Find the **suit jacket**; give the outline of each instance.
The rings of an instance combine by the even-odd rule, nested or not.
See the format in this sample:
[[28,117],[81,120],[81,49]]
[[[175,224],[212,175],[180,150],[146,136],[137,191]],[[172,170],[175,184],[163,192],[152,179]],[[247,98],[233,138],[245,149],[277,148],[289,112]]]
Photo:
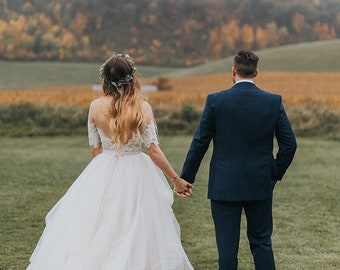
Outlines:
[[[281,96],[263,91],[250,82],[239,82],[229,89],[208,95],[198,128],[194,136],[183,167],[181,177],[188,181],[193,183],[200,164],[209,146],[211,140],[213,140],[213,151],[210,165],[208,189],[208,198],[216,200],[238,201],[267,199],[272,196],[273,189],[277,180],[281,180],[293,158],[297,147],[295,137],[283,106]],[[273,145],[275,135],[278,145],[278,150],[274,159],[273,152]]]

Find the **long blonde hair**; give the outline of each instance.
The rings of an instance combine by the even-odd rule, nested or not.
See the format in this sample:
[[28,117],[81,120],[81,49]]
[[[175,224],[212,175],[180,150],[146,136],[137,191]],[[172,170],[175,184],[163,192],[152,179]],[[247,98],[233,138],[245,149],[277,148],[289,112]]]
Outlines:
[[119,55],[114,55],[103,64],[100,71],[100,75],[103,80],[103,86],[104,96],[113,96],[112,105],[112,117],[110,121],[110,127],[112,134],[112,141],[119,146],[126,144],[130,139],[134,139],[136,136],[140,136],[140,131],[142,126],[145,122],[145,117],[142,108],[143,103],[146,99],[142,94],[140,90],[140,77],[135,73],[136,69],[132,60],[129,55],[123,54],[117,54]]

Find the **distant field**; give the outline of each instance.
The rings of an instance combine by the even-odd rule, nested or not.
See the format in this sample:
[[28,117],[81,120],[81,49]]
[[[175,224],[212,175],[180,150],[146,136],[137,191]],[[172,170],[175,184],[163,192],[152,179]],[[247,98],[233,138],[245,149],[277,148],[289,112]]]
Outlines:
[[[0,61],[0,74],[2,74],[0,78],[0,89],[14,89],[37,88],[65,85],[73,85],[96,84],[99,82],[99,70],[101,63],[85,63],[69,62],[65,63],[61,62],[34,62]],[[153,76],[156,77],[165,73],[171,72],[175,70],[175,68],[161,67],[141,66],[137,69],[143,77],[148,78]]]
[[[298,135],[318,135],[338,140],[340,136],[340,64],[335,50],[340,44],[340,40],[331,41],[294,45],[263,50],[258,53],[261,57],[260,74],[255,80],[256,84],[262,89],[275,93],[281,94],[288,113]],[[99,64],[71,63],[21,63],[10,62],[12,72],[10,76],[0,61],[0,69],[5,76],[0,76],[0,84],[7,85],[6,89],[0,87],[0,105],[3,110],[0,131],[4,134],[9,134],[11,129],[16,130],[15,134],[22,134],[13,123],[20,120],[13,118],[13,111],[18,113],[18,105],[8,109],[7,106],[28,103],[42,107],[45,112],[51,112],[46,106],[63,107],[81,111],[88,107],[94,98],[100,96],[102,91],[92,91],[92,85],[98,83],[98,70]],[[139,71],[143,74],[145,84],[156,84],[161,75],[167,79],[172,89],[168,91],[149,92],[145,93],[154,109],[159,121],[166,126],[177,125],[177,129],[183,131],[183,120],[173,120],[170,116],[188,103],[200,111],[204,105],[207,94],[230,87],[232,83],[230,68],[232,61],[229,57],[229,68],[226,62],[219,61],[188,69],[177,69],[175,74],[172,68],[148,67],[140,67]],[[20,111],[21,122],[36,124],[26,111]],[[306,70],[292,71],[303,62]],[[262,68],[267,63],[276,63],[276,67]],[[33,125],[29,128],[32,132],[38,127]],[[56,77],[50,77],[51,69]],[[39,119],[47,116],[42,113]],[[313,71],[315,67],[318,67],[318,72]],[[25,88],[18,87],[25,83]],[[283,67],[291,71],[283,71]],[[17,85],[17,90],[12,86]],[[328,70],[330,72],[319,72]],[[39,126],[44,122],[39,122]]]
[[[98,70],[101,63],[73,63],[51,62],[28,62],[0,61],[0,89],[33,88],[52,86],[69,85],[86,85],[98,83]],[[256,53],[260,56],[259,66],[262,71],[306,72],[340,72],[340,60],[339,55],[340,43],[340,39],[335,40],[305,43],[278,47],[261,50]],[[186,77],[229,72],[232,65],[232,56],[227,58],[190,68],[159,67],[145,66],[137,66],[140,73],[144,78],[155,78],[160,76],[173,77]]]
[[[264,89],[272,92],[281,94],[284,100],[287,105],[304,105],[314,103],[325,105],[329,108],[340,109],[340,73],[327,73],[323,74],[306,72],[302,73],[288,72],[261,72],[256,80],[257,85]],[[146,93],[153,105],[160,107],[170,107],[174,108],[183,103],[192,103],[200,107],[204,105],[206,94],[230,87],[232,84],[230,74],[214,74],[191,77],[179,78],[169,78],[172,89],[171,91],[162,91]],[[74,106],[87,107],[94,98],[101,95],[101,91],[97,92],[92,91],[91,85],[80,85],[76,86],[57,86],[33,89],[9,90],[0,90],[0,106],[24,103],[28,102],[39,105],[53,105]],[[153,79],[148,79],[145,83],[152,83]]]

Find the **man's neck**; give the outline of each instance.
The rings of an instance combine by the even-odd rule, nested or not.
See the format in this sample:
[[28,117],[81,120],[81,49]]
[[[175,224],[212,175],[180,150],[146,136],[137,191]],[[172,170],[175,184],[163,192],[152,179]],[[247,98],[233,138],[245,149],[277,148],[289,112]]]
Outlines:
[[253,79],[251,78],[240,78],[236,80],[235,79],[235,84],[243,82],[254,83]]

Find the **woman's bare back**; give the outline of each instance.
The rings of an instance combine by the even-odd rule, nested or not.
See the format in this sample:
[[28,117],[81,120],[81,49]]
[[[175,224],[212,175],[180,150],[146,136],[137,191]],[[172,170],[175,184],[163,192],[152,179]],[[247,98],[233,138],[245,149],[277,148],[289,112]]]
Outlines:
[[[110,121],[112,118],[112,106],[113,96],[103,96],[96,99],[91,103],[89,111],[88,122],[94,122],[96,126],[100,129],[110,138],[112,138],[112,132],[110,128]],[[145,117],[145,121],[148,125],[153,119],[153,115],[151,107],[148,102],[143,102],[142,109]]]

